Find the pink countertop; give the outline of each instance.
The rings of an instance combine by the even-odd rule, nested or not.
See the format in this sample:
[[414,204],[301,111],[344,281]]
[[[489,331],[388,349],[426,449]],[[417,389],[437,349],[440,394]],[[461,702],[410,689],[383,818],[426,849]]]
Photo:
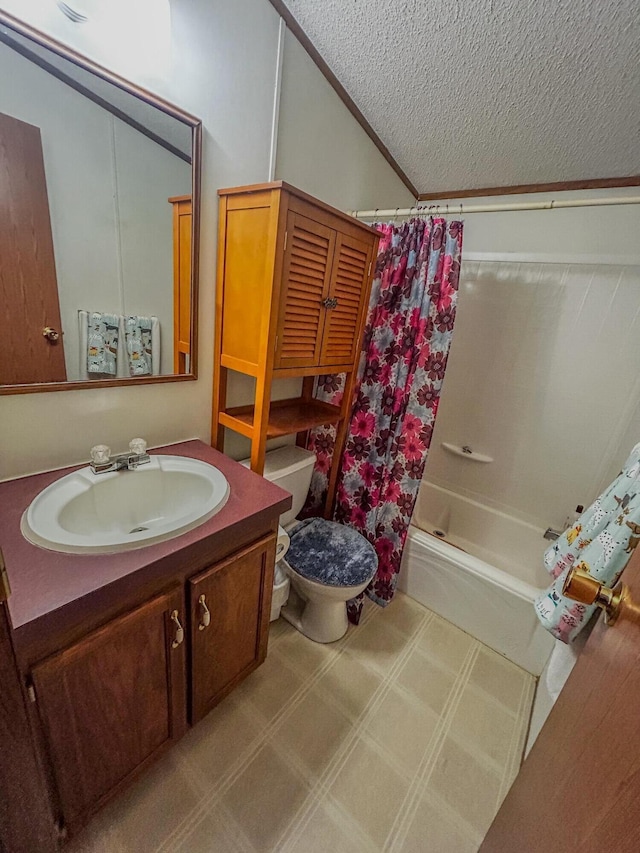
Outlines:
[[200,441],[193,440],[151,450],[152,454],[170,454],[196,458],[212,464],[225,475],[230,485],[230,496],[222,510],[200,526],[175,538],[139,549],[106,555],[67,554],[42,549],[29,543],[20,532],[20,521],[23,513],[35,496],[49,484],[81,466],[77,466],[0,483],[0,546],[3,552],[11,586],[11,595],[8,602],[13,628],[18,628],[170,556],[234,525],[246,523],[250,517],[269,510],[276,517],[291,506],[291,498],[288,493]]

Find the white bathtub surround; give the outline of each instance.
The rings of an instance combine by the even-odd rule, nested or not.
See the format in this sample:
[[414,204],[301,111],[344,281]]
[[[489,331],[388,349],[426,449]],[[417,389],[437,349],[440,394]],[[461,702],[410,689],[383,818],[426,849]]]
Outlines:
[[400,593],[385,610],[367,602],[360,625],[331,647],[313,644],[281,619],[272,625],[268,659],[262,666],[129,790],[101,812],[83,834],[69,843],[69,853],[100,853],[125,850],[140,853],[238,853],[256,851],[279,853],[373,853],[379,851],[474,853],[519,768],[534,688],[534,678]]
[[[532,603],[549,580],[541,562],[545,544],[542,529],[423,481],[405,551],[398,587],[449,621],[536,676],[540,675],[553,647],[553,640],[538,623]],[[426,532],[438,529],[437,522],[446,511],[450,514],[446,542]]]
[[[579,503],[587,507],[617,474],[631,446],[640,439],[640,379],[628,366],[640,364],[640,266],[585,263],[520,263],[506,260],[470,261],[465,244],[455,329],[425,477],[430,482],[540,527],[558,528]],[[466,445],[494,459],[492,464],[476,464],[444,450],[441,444]],[[503,234],[512,236],[512,252],[524,245],[518,217],[528,214],[504,214],[501,220]],[[578,237],[572,229],[566,251],[575,251]],[[529,237],[546,250],[538,229],[533,229]],[[591,230],[594,245],[598,232]]]

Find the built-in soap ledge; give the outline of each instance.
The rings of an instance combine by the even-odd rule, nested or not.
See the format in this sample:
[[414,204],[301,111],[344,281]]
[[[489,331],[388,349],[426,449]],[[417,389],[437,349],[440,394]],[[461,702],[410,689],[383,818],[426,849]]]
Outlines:
[[460,446],[449,443],[443,442],[440,445],[447,451],[453,454],[476,462],[485,463],[490,463],[494,461],[492,457],[476,452],[468,445]]

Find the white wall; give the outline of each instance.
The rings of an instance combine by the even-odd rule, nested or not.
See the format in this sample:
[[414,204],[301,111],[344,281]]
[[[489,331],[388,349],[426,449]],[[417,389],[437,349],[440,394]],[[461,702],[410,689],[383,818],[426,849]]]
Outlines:
[[[268,177],[279,18],[267,0],[175,0],[171,3],[173,52],[171,69],[161,78],[141,71],[134,82],[149,88],[203,119],[204,135],[199,341],[199,380],[190,382],[2,397],[0,425],[0,478],[4,479],[85,461],[92,444],[103,441],[115,449],[126,446],[132,435],[144,435],[152,446],[193,437],[210,440],[217,208],[216,188],[264,181]],[[369,180],[380,182],[377,205],[397,205],[397,198],[406,199],[406,191],[384,161],[371,170],[371,157],[360,157],[369,144],[365,132],[345,118],[333,127],[335,169],[326,162],[321,197],[327,201],[346,208],[361,208],[371,203]],[[83,51],[82,30],[58,13],[54,4],[47,5],[46,31]],[[279,156],[278,176],[308,189],[318,168],[312,157],[289,168],[287,155]],[[91,57],[116,71],[127,68],[116,42],[104,46],[92,42]],[[342,108],[336,95],[329,91],[318,104],[332,122]],[[2,7],[17,14],[27,14],[33,3],[3,0]],[[366,179],[354,177],[350,190],[344,191],[344,158],[351,173],[366,175]],[[298,65],[285,62],[283,88],[287,87],[289,75],[298,73]],[[313,69],[309,76],[322,89],[321,73]]]
[[[543,527],[560,525],[578,503],[587,505],[615,475],[634,443],[640,440],[640,384],[637,367],[640,363],[640,256],[637,239],[631,238],[640,226],[640,206],[622,206],[535,212],[473,214],[465,217],[462,272],[458,314],[436,427],[424,478]],[[492,464],[477,464],[449,454],[440,447],[442,441],[465,445],[495,458]],[[624,189],[584,193],[583,196],[632,194]]]
[[365,134],[324,77],[318,73],[316,66],[294,36],[287,30],[284,47],[284,69],[281,99],[276,178],[284,179],[315,196],[343,209],[382,207],[382,199],[389,199],[394,205],[405,207],[415,203],[409,191],[401,183],[372,141]]
[[86,378],[86,372],[80,372],[77,310],[159,316],[162,340],[161,372],[173,373],[173,255],[172,212],[168,197],[191,192],[190,166],[2,43],[0,47],[0,76],[12,84],[0,89],[0,111],[40,128],[49,201],[68,380]]

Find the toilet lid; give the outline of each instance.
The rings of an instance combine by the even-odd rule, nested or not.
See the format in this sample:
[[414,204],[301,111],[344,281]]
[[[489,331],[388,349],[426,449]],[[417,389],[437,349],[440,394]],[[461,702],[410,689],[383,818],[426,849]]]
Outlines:
[[377,555],[373,546],[360,533],[344,525],[323,519],[313,518],[302,522],[290,532],[291,543],[286,558],[288,563],[297,573],[310,580],[323,584],[340,587],[359,586],[372,578],[377,568]]

